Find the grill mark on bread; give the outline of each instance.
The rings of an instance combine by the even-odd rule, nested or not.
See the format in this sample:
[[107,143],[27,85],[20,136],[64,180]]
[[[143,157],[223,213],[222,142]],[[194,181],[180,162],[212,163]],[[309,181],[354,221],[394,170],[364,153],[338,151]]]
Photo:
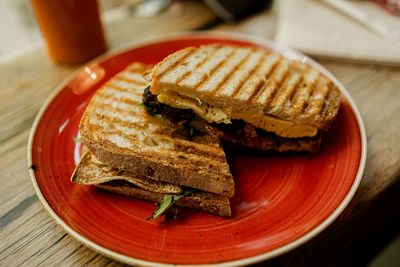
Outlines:
[[[219,48],[214,48],[211,54],[211,55],[204,60],[199,63],[196,67],[196,69],[199,69],[208,62],[211,57],[217,52]],[[178,80],[176,84],[181,85],[187,80],[185,79],[191,75],[188,74],[192,74],[189,72],[183,77],[179,81]],[[202,75],[205,76],[200,80],[204,80],[204,79],[206,75]],[[202,55],[198,55],[196,56],[200,56]]]
[[191,146],[186,143],[185,140],[172,138],[169,136],[160,134],[162,135],[152,135],[151,137],[158,145],[158,141],[162,139],[167,139],[171,141],[174,145],[170,149],[163,151],[162,157],[168,155],[172,159],[171,162],[176,162],[176,160],[180,160],[179,164],[184,165],[200,165],[201,168],[209,164],[210,166],[217,167],[227,170],[228,168],[225,162],[224,154],[221,155],[215,151],[211,150],[207,147],[197,146]]
[[[211,77],[218,71],[220,67],[224,64],[225,60],[221,60],[212,68],[210,72],[206,73],[206,75],[203,75],[203,79],[201,79],[200,84],[199,82],[196,86],[196,88],[200,88],[209,81],[210,77]],[[228,57],[232,56],[233,55],[235,51],[231,50],[227,56]]]
[[[260,72],[262,78],[261,79],[255,88],[252,92],[248,99],[249,99],[252,101],[253,101],[257,100],[259,96],[262,92],[263,87],[267,86],[266,85],[266,80],[268,76],[272,73],[273,73],[280,63],[280,62],[278,57],[275,61],[272,61],[272,65],[269,64],[266,73]],[[265,56],[265,61],[262,63],[265,63],[269,61],[274,56],[270,54]],[[260,66],[264,66],[263,64]]]
[[[96,118],[102,119],[106,119],[107,123],[107,125],[109,124],[111,128],[115,123],[124,127],[128,127],[134,130],[144,129],[144,125],[140,123],[137,122],[139,121],[130,121],[125,119],[126,117],[123,119],[116,116],[112,116],[109,114],[105,113],[101,113],[101,111],[98,111],[98,110],[93,113]],[[123,114],[125,113],[121,113],[121,115]]]
[[[224,54],[222,53],[228,49],[224,49],[222,49],[221,46],[213,46],[217,48],[212,56],[207,57],[203,64],[198,68],[198,72],[201,76],[202,77],[198,80],[192,85],[189,85],[185,83],[189,83],[189,79],[194,79],[195,77],[190,76],[188,77],[190,78],[185,80],[181,81],[180,86],[193,86],[198,91],[200,87],[204,85],[209,79],[209,77],[213,76],[215,73],[225,61],[226,58],[230,57],[234,53],[234,49],[229,49],[228,50],[226,55],[223,57],[218,58],[218,54]],[[207,69],[207,65],[212,63],[215,62],[216,64],[210,66],[210,68],[209,72],[202,71],[204,66],[206,70]],[[217,61],[213,61],[213,60],[218,59]]]
[[[211,47],[212,49],[210,53],[209,51],[208,58],[206,55],[206,59],[201,60],[198,62],[197,62],[193,68],[195,70],[199,68],[209,61],[209,59],[213,57],[213,55],[221,48],[216,46],[215,47]],[[186,70],[188,71],[178,79],[177,79],[175,83],[178,84],[179,84],[184,80],[191,74],[190,70]],[[193,56],[196,58],[200,59],[205,56],[200,54],[196,51],[198,53],[193,53]]]
[[320,112],[320,119],[327,120],[329,123],[326,128],[329,127],[334,117],[334,110],[335,110],[339,107],[340,103],[340,95],[339,97],[337,91],[331,90],[329,90],[327,95]]
[[119,98],[123,99],[121,98],[129,99],[138,103],[143,101],[142,100],[142,95],[144,90],[133,87],[129,88],[122,88],[116,85],[112,84],[113,85],[107,85],[96,93],[94,99],[101,98],[106,98],[113,97],[114,99]]
[[123,80],[127,82],[139,85],[139,86],[148,84],[148,83],[142,76],[142,75],[137,72],[129,71],[131,72],[125,72],[120,74],[114,77],[118,80]]
[[144,129],[144,125],[143,125],[139,123],[132,123],[124,121],[121,121],[120,119],[113,117],[105,116],[96,112],[91,114],[92,118],[91,117],[89,125],[95,125],[102,128],[102,129],[106,129],[110,128],[117,131],[121,131],[121,127],[122,127],[126,128],[131,130],[129,130],[130,133],[125,135],[125,137],[129,137],[129,135],[133,133],[130,132],[132,132],[139,131]]
[[[263,79],[256,79],[258,77],[251,79],[251,76],[250,79],[245,79],[242,84],[241,82],[238,92],[234,95],[234,98],[240,101],[244,101],[248,100],[252,98],[259,88],[264,83]],[[253,73],[249,73],[249,76],[256,73],[260,71],[259,69],[262,67],[262,63],[265,61],[266,55],[263,55],[263,56],[254,70]],[[258,81],[254,81],[255,79]],[[250,95],[249,93],[250,90]]]
[[183,151],[176,150],[174,151],[167,151],[170,158],[175,158],[172,162],[178,160],[181,166],[189,166],[196,171],[205,171],[209,172],[209,171],[213,172],[217,171],[228,172],[229,170],[227,166],[224,161],[216,157],[213,157],[209,154],[198,154],[197,150],[195,154],[191,153],[187,153]]
[[[182,61],[184,61],[184,60],[195,52],[195,48],[194,47],[190,47],[180,51],[181,53],[178,58],[177,56],[176,58],[177,54],[173,54],[176,56],[174,58],[175,62],[168,66],[163,70],[160,72],[156,73],[157,78],[160,79],[166,74],[172,70]],[[171,56],[166,57],[169,58],[171,58]]]
[[[229,84],[230,81],[235,78],[235,74],[236,76],[239,71],[239,68],[243,65],[247,63],[249,60],[251,55],[249,51],[246,56],[237,63],[234,67],[224,78],[216,88],[215,93],[216,94],[220,95],[223,88],[224,87],[220,85],[224,85]],[[237,90],[233,90],[235,91],[231,94],[228,95],[232,97],[233,97],[234,93]]]
[[183,75],[178,78],[175,83],[178,84],[187,77],[191,74],[190,71],[186,71]]
[[[152,160],[162,161],[165,166],[177,164],[182,167],[193,169],[204,172],[223,172],[219,175],[224,175],[225,178],[229,178],[229,170],[228,166],[224,160],[224,158],[219,158],[217,153],[209,153],[205,150],[203,151],[193,146],[192,151],[180,150],[178,148],[172,147],[172,149],[168,149],[162,150],[161,156],[155,155],[152,156]],[[140,149],[145,150],[158,149],[162,148],[158,140],[163,137],[170,138],[170,137],[161,135],[155,136],[156,135],[146,136],[140,138],[139,135],[125,135],[123,131],[116,129],[111,133],[100,128],[101,129],[96,129],[101,142],[112,144],[116,141],[110,140],[110,136],[116,136],[120,137],[131,144],[128,146],[120,146],[120,148],[125,148],[128,154],[132,148],[139,149],[137,145],[136,140],[140,141]],[[176,139],[171,139],[174,144]]]
[[[106,88],[102,88],[107,90],[102,90],[99,92],[108,91],[110,90],[108,89],[114,89],[115,91],[124,92],[140,97],[141,96],[143,92],[141,89],[139,91],[138,88],[128,87],[130,88],[122,87],[121,87],[115,84],[111,83],[105,85]],[[133,83],[131,86],[135,86]],[[146,87],[143,87],[143,91],[144,89]]]
[[[328,91],[329,87],[328,88],[329,83],[327,83],[327,78],[326,80],[323,76],[319,81],[314,90],[313,93],[310,98],[308,107],[305,111],[305,115],[308,116],[314,116],[319,114],[321,110],[321,108],[325,100],[326,95]],[[320,85],[322,86],[317,86]]]
[[195,150],[197,155],[200,155],[205,156],[209,158],[212,158],[220,162],[224,162],[225,160],[225,154],[218,148],[211,149],[208,145],[202,145],[200,144],[195,147],[189,142],[187,140],[183,140],[177,139],[174,148],[178,151],[183,151],[188,154],[192,154]]
[[260,94],[261,91],[262,93],[263,86],[264,88],[266,84],[264,80],[260,80],[256,87],[255,88],[255,89],[250,96],[249,99],[251,99],[251,101],[255,101],[253,100],[259,98],[255,96],[258,94]]
[[[264,103],[266,105],[271,105],[274,101],[275,98],[279,97],[280,93],[279,90],[283,84],[284,84],[290,73],[290,62],[287,62],[286,60],[282,62],[285,64],[283,66],[282,73],[277,73],[278,77],[274,76],[275,72],[272,74],[273,84],[274,88],[270,95],[266,100]],[[276,68],[275,71],[277,71],[280,69]]]
[[[185,58],[180,62],[174,66],[169,69],[162,78],[162,82],[173,85],[177,84],[186,77],[187,77],[188,74],[192,74],[196,70],[196,66],[201,63],[204,59],[205,55],[203,54],[206,54],[210,51],[206,51],[207,53],[200,54],[195,52],[192,53]],[[166,75],[170,73],[173,73],[173,75]]]
[[[251,76],[255,74],[260,68],[265,60],[267,56],[264,53],[259,59],[257,63],[253,69],[247,73],[247,75],[239,84],[237,88],[239,89],[237,90],[235,90],[232,96],[233,98],[237,99],[237,95],[246,90],[245,86],[244,86]],[[258,86],[258,84],[256,87],[256,91]],[[263,81],[261,80],[260,80],[261,82]],[[253,93],[255,91],[254,89]]]
[[[151,135],[148,134],[144,128],[146,126],[138,125],[137,127],[133,128],[129,126],[125,126],[119,122],[112,124],[106,126],[108,127],[103,127],[102,125],[93,123],[87,126],[89,128],[90,132],[94,132],[96,137],[92,136],[86,136],[92,139],[97,140],[97,142],[109,142],[113,147],[113,143],[114,144],[121,148],[127,148],[130,152],[132,148],[133,149],[138,150],[140,145],[140,150],[164,149],[162,147],[169,146],[174,141],[169,139],[167,144],[164,139],[162,144],[161,141],[162,136],[151,133]],[[174,153],[172,153],[172,150],[163,150],[163,155],[169,155],[169,160],[173,161]],[[118,141],[124,142],[126,144],[121,145]]]
[[[144,80],[141,80],[133,79],[129,77],[122,75],[115,77],[117,81],[122,81],[130,84],[131,85],[137,85],[141,87],[142,86],[144,87],[149,83]],[[132,74],[136,74],[138,73],[134,73]]]
[[103,91],[98,95],[98,99],[96,99],[99,103],[113,101],[118,101],[119,103],[123,103],[131,106],[128,108],[134,110],[139,110],[138,104],[141,103],[139,99],[141,99],[140,96],[130,95],[125,95],[115,96],[112,92],[108,91]]
[[131,81],[119,78],[114,79],[106,84],[106,86],[110,86],[111,85],[115,87],[121,88],[123,90],[127,90],[129,91],[133,89],[131,88],[139,88],[143,87],[143,88],[148,84],[145,82],[140,81],[134,80],[136,81]]
[[[130,119],[131,117],[133,122],[133,118],[137,118],[137,120],[141,120],[138,117],[138,113],[134,111],[124,109],[115,107],[111,107],[107,104],[100,103],[96,103],[97,108],[89,111],[91,115],[91,113],[96,113],[100,112],[98,110],[103,110],[103,112],[106,111],[112,113],[120,114],[123,116],[129,116]],[[102,111],[100,111],[101,114]],[[105,117],[105,114],[104,115]]]
[[[93,133],[94,134],[90,136],[95,139],[95,140],[99,138],[102,140],[109,140],[110,136],[115,135],[121,136],[124,139],[129,140],[129,136],[125,134],[122,130],[118,129],[117,129],[116,125],[104,123],[103,118],[104,117],[99,116],[96,114],[91,114],[96,118],[92,118],[87,126],[85,126],[89,128],[89,132]],[[130,136],[131,139],[134,136]]]
[[299,88],[296,93],[293,100],[293,107],[295,108],[297,115],[304,113],[304,111],[308,103],[309,98],[311,95],[317,82],[320,77],[317,72],[314,73],[318,74],[316,76],[312,76],[311,79],[307,79],[306,75],[304,75],[302,84],[299,87]]
[[298,81],[293,87],[289,95],[287,105],[284,106],[288,109],[286,109],[286,112],[290,113],[291,111],[295,113],[296,115],[297,111],[293,102],[294,102],[294,98],[297,91],[298,90],[296,90],[299,86],[304,80],[304,76],[302,75],[300,75],[300,79]]
[[[242,49],[237,49],[233,51],[233,54],[228,59],[224,61],[208,76],[206,81],[202,83],[200,87],[197,87],[197,91],[206,92],[217,94],[220,89],[220,85],[224,83],[234,73],[237,68],[246,58],[250,52],[250,51]],[[217,74],[221,71],[222,79],[218,79],[219,75]],[[209,78],[214,75],[213,79]]]
[[117,74],[118,75],[123,75],[123,72],[138,73],[140,74],[141,73],[150,68],[148,67],[151,67],[143,63],[136,62],[126,67],[124,71]]
[[281,60],[276,68],[275,67],[272,73],[271,71],[270,77],[267,77],[266,83],[265,85],[260,92],[260,94],[257,99],[257,102],[265,106],[271,105],[269,104],[273,102],[273,101],[280,87],[285,81],[288,75],[289,71],[289,63],[285,60]]
[[[130,88],[122,87],[118,86],[113,83],[110,83],[106,84],[106,87],[114,89],[117,91],[126,92],[130,92],[131,90]],[[107,91],[109,90],[102,90],[99,92]]]
[[136,102],[129,100],[111,96],[106,97],[102,97],[98,96],[96,100],[96,105],[110,105],[110,106],[118,111],[124,111],[135,112],[130,114],[135,114],[136,112],[134,111],[139,111],[141,108],[137,106],[138,102]]
[[301,111],[303,115],[303,116],[307,116],[307,111],[311,103],[311,97],[316,89],[317,86],[320,81],[321,77],[318,77],[315,82],[313,86],[310,89],[308,93],[308,95],[306,99],[304,99]]
[[[128,142],[142,138],[149,147],[160,147],[166,141],[177,144],[171,149],[175,152],[169,151],[162,152],[168,154],[171,158],[175,157],[177,153],[185,159],[191,164],[198,164],[200,159],[203,163],[200,164],[203,166],[209,164],[205,161],[209,161],[210,166],[219,167],[218,162],[223,164],[225,158],[223,153],[217,153],[216,151],[222,152],[218,149],[214,150],[207,145],[198,144],[194,146],[189,141],[177,139],[165,134],[155,132],[148,136],[146,129],[146,125],[134,124],[120,120],[122,119],[99,114],[97,110],[91,116],[96,121],[104,124],[103,126],[96,123],[90,123],[89,127],[95,127],[98,137],[104,140],[109,140],[110,135],[120,136]],[[125,130],[133,131],[128,133]],[[191,154],[195,151],[195,154]],[[198,157],[203,156],[204,158]]]
[[326,87],[325,85],[317,96],[316,94],[316,99],[318,106],[317,112],[319,115],[322,110],[322,108],[329,93],[330,89],[330,83],[332,82],[326,79],[325,79],[327,82]]
[[134,142],[135,138],[135,136],[131,136],[128,138],[124,135],[122,131],[115,129],[112,130],[114,131],[105,130],[101,128],[99,129],[95,128],[91,128],[91,131],[96,131],[96,134],[97,138],[90,136],[89,138],[103,144],[113,144],[113,146],[117,146],[119,148],[131,149],[134,147],[136,147],[136,143]]
[[[257,90],[253,93],[254,99],[254,101],[258,102],[260,104],[264,104],[265,100],[269,97],[265,95],[267,94],[266,87],[269,86],[268,82],[270,82],[270,77],[271,75],[272,77],[276,70],[280,68],[282,61],[280,60],[278,60],[275,65],[271,68],[265,76],[262,81],[263,81],[262,85],[260,86],[258,90]],[[270,95],[273,92],[269,92]],[[262,100],[264,97],[264,101]]]
[[105,96],[109,96],[114,94],[118,95],[118,98],[124,99],[128,99],[137,104],[142,102],[142,97],[144,90],[136,91],[131,90],[129,91],[120,91],[117,89],[109,87],[107,90],[100,92],[100,95]]
[[326,117],[329,113],[329,109],[327,107],[329,106],[326,104],[331,104],[332,102],[332,97],[333,99],[332,93],[333,92],[329,91],[328,92],[325,98],[326,98],[326,101],[324,101],[323,105],[322,105],[319,113],[321,117]]
[[[265,53],[261,53],[261,51],[253,50],[251,51],[255,53],[249,54],[238,66],[234,71],[232,75],[223,85],[219,90],[219,93],[226,96],[234,98],[242,90],[242,86],[252,74],[254,74],[260,64],[265,56]],[[240,68],[242,65],[245,70],[241,72]]]
[[281,88],[279,95],[278,93],[271,104],[273,108],[282,112],[283,110],[288,111],[290,110],[292,106],[291,103],[291,99],[296,87],[302,80],[302,76],[297,73],[290,73],[285,81],[281,86],[282,90]]
[[92,112],[95,113],[101,116],[103,116],[107,118],[117,118],[121,121],[126,122],[130,122],[128,123],[134,124],[140,121],[137,116],[134,116],[137,114],[131,114],[133,113],[126,112],[123,110],[118,111],[114,109],[104,108],[102,109],[96,109],[96,110]]

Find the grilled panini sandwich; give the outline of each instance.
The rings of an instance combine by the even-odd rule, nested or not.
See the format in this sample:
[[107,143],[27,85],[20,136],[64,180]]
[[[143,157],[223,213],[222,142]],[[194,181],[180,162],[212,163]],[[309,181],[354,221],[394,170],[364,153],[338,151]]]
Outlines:
[[214,44],[197,47],[189,47],[172,54],[156,65],[149,76],[151,87],[144,95],[144,103],[150,113],[171,117],[175,120],[190,118],[190,122],[196,129],[219,133],[222,138],[247,146],[267,150],[290,151],[319,151],[322,133],[328,130],[338,111],[341,102],[340,91],[327,77],[305,64],[285,58],[275,53],[253,47],[244,47]]
[[79,126],[82,141],[89,151],[81,160],[72,177],[72,182],[89,185],[95,185],[107,190],[132,196],[151,201],[159,201],[167,196],[176,196],[178,205],[194,208],[227,217],[231,216],[229,204],[229,199],[234,193],[234,183],[219,140],[217,137],[202,133],[193,134],[181,124],[177,124],[164,119],[160,116],[151,116],[147,114],[142,105],[142,95],[147,83],[141,75],[149,67],[143,64],[134,63],[114,77],[97,91],[84,113]]

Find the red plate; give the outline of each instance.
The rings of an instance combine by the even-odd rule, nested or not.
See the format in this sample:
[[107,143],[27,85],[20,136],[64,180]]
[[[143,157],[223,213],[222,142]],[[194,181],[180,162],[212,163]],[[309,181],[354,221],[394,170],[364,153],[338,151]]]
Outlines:
[[[191,33],[158,38],[132,45],[127,49],[106,55],[83,68],[61,85],[53,97],[48,100],[37,117],[30,138],[28,156],[33,184],[40,199],[55,220],[69,233],[88,246],[115,259],[131,264],[153,266],[159,263],[170,264],[212,264],[228,266],[248,264],[267,259],[285,252],[309,240],[329,225],[345,207],[354,194],[362,176],[366,154],[366,142],[364,128],[359,114],[349,94],[335,78],[319,65],[303,55],[271,43],[263,39],[242,35],[213,32],[198,34]],[[243,45],[253,45],[280,52],[288,57],[308,63],[323,72],[334,81],[344,94],[344,100],[338,116],[324,141],[321,152],[315,155],[283,155],[267,153],[249,154],[233,151],[231,167],[236,184],[236,193],[232,201],[233,219],[226,219],[196,211],[186,210],[184,219],[171,222],[146,220],[154,209],[155,204],[105,192],[89,187],[72,184],[69,180],[79,155],[79,146],[74,141],[82,113],[96,89],[111,77],[132,62],[137,61],[154,64],[172,52],[188,46],[216,42]]]

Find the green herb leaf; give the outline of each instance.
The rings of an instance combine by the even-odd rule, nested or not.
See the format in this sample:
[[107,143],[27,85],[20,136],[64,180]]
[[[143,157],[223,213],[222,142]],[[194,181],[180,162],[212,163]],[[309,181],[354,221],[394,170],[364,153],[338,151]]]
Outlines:
[[186,190],[180,194],[166,194],[163,199],[160,203],[158,203],[157,207],[152,216],[153,221],[154,220],[164,213],[166,211],[171,207],[180,199],[185,196],[187,196],[194,192],[191,190]]

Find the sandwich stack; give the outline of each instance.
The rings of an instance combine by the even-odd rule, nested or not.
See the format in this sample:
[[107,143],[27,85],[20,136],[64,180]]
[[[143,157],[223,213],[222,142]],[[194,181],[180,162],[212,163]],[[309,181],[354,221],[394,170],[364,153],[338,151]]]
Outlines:
[[222,148],[219,139],[210,135],[201,133],[193,135],[182,125],[165,120],[159,116],[149,116],[142,105],[142,93],[148,82],[140,74],[148,70],[148,66],[138,63],[134,63],[113,78],[97,91],[85,111],[80,124],[80,133],[84,144],[89,150],[80,161],[72,177],[74,183],[97,186],[103,189],[155,202],[160,202],[165,198],[177,205],[192,208],[227,217],[231,216],[229,200],[234,194],[234,183]]
[[229,200],[234,194],[234,182],[221,145],[221,140],[260,150],[318,152],[322,137],[330,127],[337,114],[341,100],[340,90],[329,79],[308,65],[285,58],[278,54],[259,48],[213,44],[197,47],[188,47],[172,54],[152,68],[144,64],[134,63],[115,76],[96,92],[81,119],[80,132],[84,144],[88,150],[83,156],[72,177],[74,183],[97,186],[103,189],[159,203],[153,219],[174,204],[204,211],[226,217],[232,217]]

